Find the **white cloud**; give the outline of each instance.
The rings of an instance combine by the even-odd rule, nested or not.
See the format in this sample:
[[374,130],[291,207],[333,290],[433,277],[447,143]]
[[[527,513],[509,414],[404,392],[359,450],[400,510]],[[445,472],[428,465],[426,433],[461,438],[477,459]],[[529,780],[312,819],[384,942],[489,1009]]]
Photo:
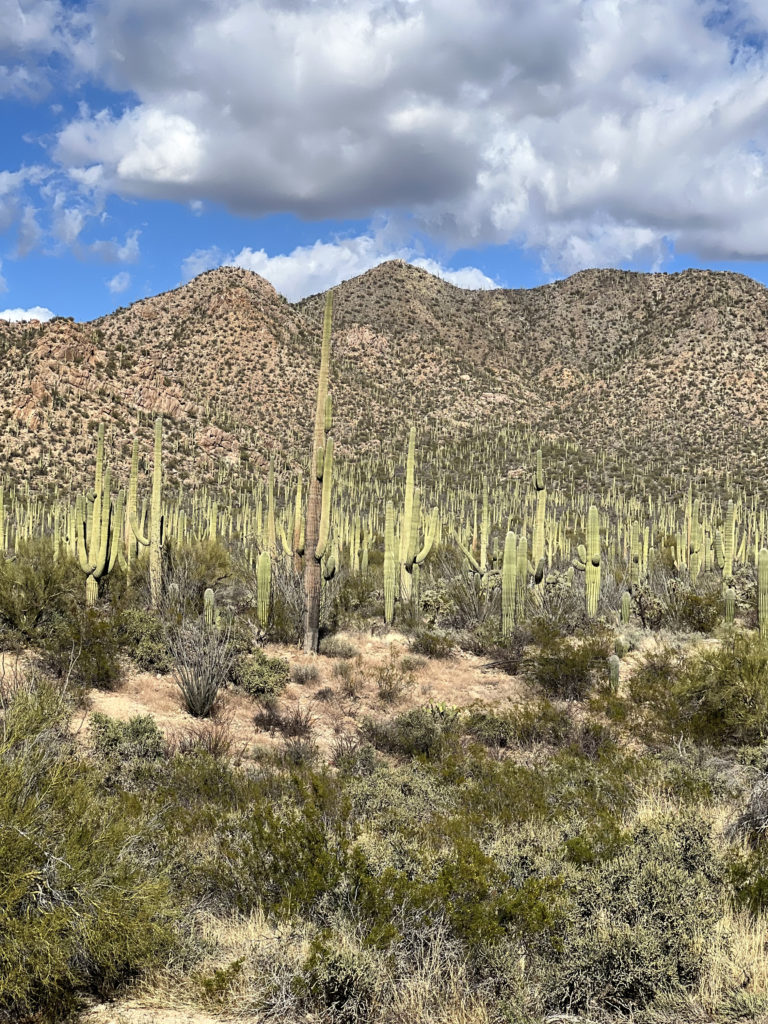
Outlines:
[[106,282],[108,290],[113,294],[118,294],[124,292],[130,285],[131,281],[131,277],[129,273],[125,271],[119,272]]
[[114,239],[110,240],[97,240],[84,248],[84,252],[96,257],[105,262],[121,262],[134,263],[138,261],[140,253],[139,242],[140,231],[134,230],[127,234],[125,240],[121,243]]
[[226,255],[217,247],[195,251],[182,262],[182,273],[185,280],[216,266],[231,265],[254,271],[272,283],[277,290],[291,301],[319,292],[360,274],[387,260],[402,259],[435,274],[460,287],[471,288],[493,288],[499,286],[476,267],[468,267],[452,270],[444,267],[437,261],[419,256],[408,246],[387,247],[385,232],[330,242],[317,241],[312,245],[295,247],[290,253],[270,256],[263,250],[244,248],[238,253]]
[[51,319],[55,314],[50,310],[45,307],[37,306],[28,309],[16,308],[0,311],[0,319],[12,322],[18,322],[32,320],[46,321]]
[[[98,0],[88,10],[88,27],[68,26],[72,59],[112,88],[137,95],[136,105],[116,112],[85,110],[58,135],[57,157],[77,181],[128,195],[222,204],[249,216],[285,210],[308,218],[410,215],[420,230],[448,245],[513,242],[541,249],[550,266],[565,269],[592,263],[658,259],[670,244],[715,256],[768,256],[768,49],[754,43],[768,28],[764,4],[747,0],[550,0],[544,5],[527,1],[391,0],[171,0],[139,7],[131,0]],[[320,249],[311,256],[319,280],[326,254]],[[328,259],[355,262],[341,251]]]

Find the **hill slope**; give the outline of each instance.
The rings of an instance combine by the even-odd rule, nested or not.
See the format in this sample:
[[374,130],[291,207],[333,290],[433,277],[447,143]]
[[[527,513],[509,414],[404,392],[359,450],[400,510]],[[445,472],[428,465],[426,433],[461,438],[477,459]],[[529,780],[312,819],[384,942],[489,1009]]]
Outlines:
[[[767,471],[760,438],[768,404],[768,290],[739,274],[690,271],[672,275],[590,270],[533,290],[464,291],[401,261],[391,261],[340,285],[335,291],[333,378],[336,435],[346,458],[402,447],[410,420],[446,437],[444,453],[470,431],[497,434],[500,424],[528,424],[555,448],[566,443],[637,462],[662,454],[672,466],[720,465],[757,479]],[[170,475],[185,479],[216,478],[221,464],[263,468],[272,452],[280,452],[290,462],[307,457],[324,297],[290,304],[256,273],[220,267],[176,289],[83,325],[60,319],[44,324],[0,324],[0,384],[5,472],[16,479],[55,478],[62,484],[88,468],[96,422],[105,420],[112,438],[112,461],[125,471],[132,438],[138,427],[149,437],[149,420],[160,411],[166,416]]]

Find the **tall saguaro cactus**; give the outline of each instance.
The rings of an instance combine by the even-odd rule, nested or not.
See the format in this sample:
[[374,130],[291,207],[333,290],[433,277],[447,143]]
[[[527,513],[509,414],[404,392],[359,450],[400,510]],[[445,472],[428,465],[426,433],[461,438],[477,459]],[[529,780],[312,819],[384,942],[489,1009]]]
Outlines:
[[517,584],[517,538],[514,532],[508,532],[505,541],[502,569],[502,636],[510,636],[515,624],[515,611]]
[[318,649],[320,608],[322,581],[322,560],[326,552],[329,537],[333,455],[333,439],[328,435],[331,428],[328,388],[330,361],[332,313],[332,291],[326,296],[321,351],[321,361],[317,391],[317,398],[308,494],[305,533],[304,605],[304,653],[316,653]]
[[578,552],[578,559],[574,560],[573,564],[576,569],[585,572],[586,592],[586,609],[588,617],[596,617],[600,591],[601,563],[599,520],[599,514],[596,506],[591,505],[588,512],[586,536],[586,545],[579,545]]
[[155,421],[153,472],[150,508],[150,527],[148,537],[139,523],[137,503],[138,481],[138,441],[134,442],[129,490],[128,514],[131,530],[139,544],[149,548],[149,567],[151,600],[154,607],[159,604],[162,594],[162,483],[162,417],[157,417]]
[[403,517],[401,521],[400,550],[400,598],[404,605],[410,600],[412,587],[412,577],[407,565],[410,547],[412,543],[412,525],[414,501],[415,479],[415,453],[416,427],[412,426],[409,433]]
[[384,588],[384,601],[385,621],[388,626],[393,622],[394,612],[396,581],[396,564],[394,518],[394,508],[391,500],[386,503],[385,524],[385,541],[383,570]]

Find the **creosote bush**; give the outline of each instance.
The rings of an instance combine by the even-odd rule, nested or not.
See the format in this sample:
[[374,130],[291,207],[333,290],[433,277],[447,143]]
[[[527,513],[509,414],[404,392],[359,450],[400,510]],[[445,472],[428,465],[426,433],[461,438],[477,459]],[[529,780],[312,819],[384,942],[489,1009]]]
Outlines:
[[230,671],[230,678],[233,684],[251,696],[259,698],[280,696],[292,677],[289,664],[285,659],[267,656],[263,650],[257,648],[252,654],[241,655],[233,661]]
[[74,750],[65,726],[70,709],[59,691],[43,680],[31,680],[4,701],[0,737],[0,945],[0,1021],[59,1020],[77,1008],[80,993],[90,992],[106,998],[142,971],[161,963],[178,943],[174,922],[176,915],[165,877],[135,855],[136,847],[147,840],[151,826],[121,792],[105,794],[98,771]]
[[523,663],[523,673],[529,682],[541,688],[547,696],[559,699],[583,700],[596,680],[605,675],[607,660],[613,649],[613,640],[607,628],[598,623],[591,624],[574,637],[565,636],[549,623],[541,621],[532,628],[534,647],[526,653]]

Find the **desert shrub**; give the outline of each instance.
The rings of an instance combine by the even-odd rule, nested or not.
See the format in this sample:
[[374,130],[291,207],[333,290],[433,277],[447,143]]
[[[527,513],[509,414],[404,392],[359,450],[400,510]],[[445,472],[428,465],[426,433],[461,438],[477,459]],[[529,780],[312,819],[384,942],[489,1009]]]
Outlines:
[[232,751],[233,739],[229,720],[222,718],[216,720],[201,722],[194,725],[171,732],[165,742],[168,757],[203,754],[214,759],[227,759]]
[[454,652],[454,642],[445,632],[435,629],[421,628],[416,631],[410,643],[410,648],[414,653],[437,659],[452,657]]
[[354,945],[340,936],[325,932],[311,942],[309,954],[303,966],[304,981],[314,1004],[322,1009],[332,1011],[333,1019],[341,1022],[357,1022],[366,1018],[376,990],[376,959],[373,951]]
[[355,575],[350,572],[343,571],[335,578],[336,585],[333,595],[333,607],[331,611],[331,619],[341,625],[358,623],[362,619],[376,615],[379,607],[375,578],[372,573]]
[[96,688],[109,691],[119,688],[122,677],[122,669],[119,658],[121,644],[119,632],[115,618],[95,608],[80,608],[66,619],[57,619],[51,626],[44,643],[43,656],[47,669],[60,679],[67,679],[70,683],[83,688]]
[[71,615],[79,604],[84,604],[85,577],[74,561],[62,552],[58,560],[54,560],[53,542],[48,538],[20,542],[17,556],[8,559],[0,558],[0,621],[17,633],[23,642],[35,643],[47,637],[55,624]]
[[367,680],[367,676],[362,663],[362,658],[358,657],[353,660],[341,660],[336,662],[333,668],[333,676],[340,681],[341,691],[345,696],[352,698],[358,697],[364,688]]
[[532,641],[532,632],[528,626],[517,625],[508,636],[503,636],[498,622],[487,622],[473,631],[459,635],[459,645],[462,649],[486,659],[486,667],[496,669],[510,675],[517,675],[521,667],[526,648]]
[[350,659],[356,657],[359,653],[358,649],[350,642],[342,637],[333,635],[322,637],[319,644],[319,653],[329,658],[346,659]]
[[297,702],[287,706],[280,715],[280,730],[284,736],[292,738],[305,738],[310,736],[314,728],[315,718],[310,706]]
[[564,636],[546,623],[539,622],[534,626],[533,637],[537,649],[524,656],[523,671],[527,681],[541,688],[547,696],[562,699],[583,699],[599,674],[605,674],[608,655],[612,654],[612,645],[608,630],[598,624],[592,624],[574,638]]
[[429,578],[422,582],[422,603],[426,621],[439,627],[463,630],[475,628],[479,624],[498,618],[501,608],[501,598],[498,573],[491,574],[484,582],[476,573],[469,572],[465,566],[465,558],[458,548],[441,547],[428,559]]
[[697,653],[685,662],[673,688],[673,713],[679,725],[692,737],[715,743],[753,744],[763,742],[768,734],[768,647],[755,636],[737,634],[717,648]]
[[[165,552],[166,565],[164,576],[165,597],[163,602],[172,606],[172,611],[183,617],[199,615],[202,611],[204,591],[209,587],[219,591],[222,583],[232,578],[232,567],[230,555],[221,542],[205,539],[185,542],[181,545],[171,544]],[[131,583],[134,589],[138,589],[143,600],[136,602],[145,606],[149,604],[148,575],[148,559],[140,559],[132,565]],[[175,597],[171,597],[168,588],[174,583]]]
[[684,579],[673,578],[667,580],[665,617],[662,623],[670,628],[694,632],[711,633],[722,619],[723,612],[722,585],[720,580],[715,581],[703,576],[696,586]]
[[295,645],[303,638],[303,612],[304,604],[302,580],[300,575],[282,559],[274,560],[272,571],[272,593],[270,609],[270,618],[267,631],[268,638],[274,642]]
[[0,743],[0,877],[0,930],[3,968],[0,972],[0,1020],[60,1019],[75,1007],[82,992],[108,996],[123,982],[163,960],[175,944],[174,917],[166,881],[153,875],[132,852],[150,831],[134,802],[104,793],[98,771],[76,755],[60,733],[67,714],[58,693],[45,683],[18,693],[5,710],[6,729]]
[[768,776],[764,776],[755,784],[750,793],[746,807],[742,813],[738,815],[729,828],[729,833],[732,837],[739,836],[744,838],[751,846],[756,847],[768,840]]
[[317,743],[310,735],[301,735],[297,736],[286,736],[280,754],[280,760],[283,765],[289,768],[312,768],[318,761],[320,753]]
[[140,670],[165,674],[172,670],[172,659],[166,640],[164,624],[158,615],[152,611],[136,607],[129,607],[120,612],[117,623],[119,638],[127,654]]
[[90,736],[92,756],[102,776],[103,783],[108,790],[122,789],[133,793],[153,786],[157,777],[157,772],[169,753],[165,738],[151,715],[136,716],[125,722],[95,712],[90,718]]
[[686,576],[678,576],[673,569],[657,564],[651,570],[647,579],[632,589],[633,605],[645,629],[657,630],[665,627],[675,630],[709,633],[716,627],[722,617],[721,581],[703,574],[694,586]]
[[233,661],[233,654],[229,641],[228,631],[210,627],[201,619],[187,621],[178,626],[174,625],[166,631],[166,641],[172,656],[174,678],[181,691],[186,711],[195,717],[206,717],[212,712],[220,689],[228,679]]
[[312,683],[317,683],[319,679],[319,672],[317,666],[311,662],[307,664],[293,664],[290,671],[292,681],[298,685],[308,685]]
[[240,656],[233,662],[230,673],[232,683],[251,696],[259,698],[280,696],[290,680],[291,672],[289,663],[284,658],[267,656],[261,649],[256,649],[253,654]]
[[184,896],[205,901],[210,908],[226,912],[236,909],[246,913],[257,907],[287,917],[313,909],[320,898],[338,885],[344,868],[347,824],[343,809],[334,805],[335,795],[322,775],[312,773],[305,763],[293,768],[284,760],[285,782],[265,768],[264,778],[250,777],[231,768],[228,764],[199,754],[195,757],[177,759],[168,775],[165,789],[158,793],[158,802],[163,801],[165,829],[184,838],[168,850],[174,861],[174,874]]
[[713,927],[724,909],[723,866],[713,846],[707,826],[689,814],[639,823],[631,832],[631,842],[617,855],[581,872],[567,887],[576,912],[570,919],[562,952],[552,973],[551,1007],[578,1012],[598,1008],[606,1011],[627,1013],[651,1003],[656,995],[691,987],[701,978],[717,948]]
[[444,754],[458,734],[457,718],[444,714],[440,706],[426,706],[412,709],[383,722],[375,722],[366,718],[361,727],[361,732],[377,749],[387,752],[409,757],[420,755],[430,760],[438,759]]
[[500,711],[493,709],[479,708],[470,710],[463,723],[463,731],[491,748],[504,748],[512,746],[527,746],[537,743],[560,745],[573,734],[569,715],[546,699],[528,702],[510,710]]
[[403,668],[402,661],[394,648],[390,648],[389,657],[373,669],[373,676],[378,692],[379,698],[385,703],[394,704],[402,700],[407,692],[411,690],[414,684],[413,673]]

